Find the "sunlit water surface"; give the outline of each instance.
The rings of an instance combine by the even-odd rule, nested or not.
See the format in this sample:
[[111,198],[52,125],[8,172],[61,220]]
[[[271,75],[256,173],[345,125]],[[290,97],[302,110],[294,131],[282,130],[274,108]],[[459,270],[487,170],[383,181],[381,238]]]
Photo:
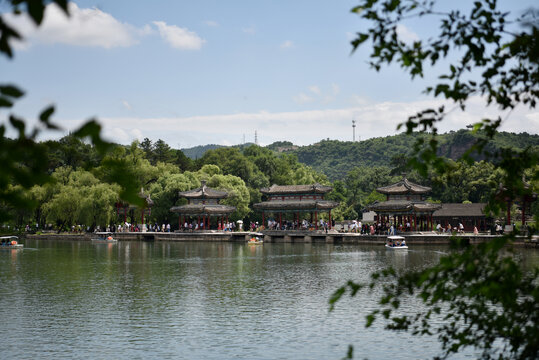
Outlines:
[[[23,251],[0,251],[0,264],[0,359],[148,359],[340,359],[345,355],[349,344],[354,345],[355,359],[414,359],[433,358],[441,348],[434,337],[411,337],[406,333],[385,332],[381,322],[365,330],[365,315],[376,306],[377,295],[366,293],[340,301],[333,312],[328,312],[328,300],[335,289],[349,280],[366,281],[373,271],[392,265],[400,271],[420,268],[437,261],[448,248],[416,245],[406,253],[398,253],[373,245],[344,246],[320,244],[265,244],[261,246],[227,243],[169,243],[121,242],[117,244],[97,244],[75,241],[37,241],[27,240]],[[527,262],[537,262],[539,257],[535,249],[522,254]],[[403,311],[420,306],[414,298],[405,301]],[[452,358],[475,358],[470,351]]]

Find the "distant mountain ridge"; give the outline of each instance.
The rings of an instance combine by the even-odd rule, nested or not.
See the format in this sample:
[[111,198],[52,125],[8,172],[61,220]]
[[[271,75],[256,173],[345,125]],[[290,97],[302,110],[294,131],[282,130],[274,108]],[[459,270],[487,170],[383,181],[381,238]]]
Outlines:
[[201,157],[209,150],[218,149],[216,148],[226,147],[222,145],[213,144],[209,144],[207,145],[199,145],[194,147],[181,149],[182,152],[188,157],[194,160],[195,160]]
[[[323,140],[315,144],[304,146],[297,146],[289,142],[278,142],[267,146],[270,150],[297,155],[299,162],[327,175],[331,181],[343,179],[350,170],[357,166],[391,166],[392,160],[408,157],[413,150],[413,146],[419,134],[411,135],[399,134],[391,136],[375,138],[357,142],[347,142],[335,140]],[[439,135],[439,155],[454,159],[458,159],[481,136],[464,129]],[[524,149],[530,146],[539,152],[539,135],[524,133],[517,133],[499,132],[489,145],[487,150],[492,151],[502,148]],[[202,157],[207,150],[223,147],[219,145],[206,145],[182,150],[185,155],[194,159]],[[475,160],[483,160],[476,156]]]
[[219,145],[215,144],[201,145],[190,148],[186,148],[182,149],[181,150],[186,156],[194,160],[201,158],[207,151],[216,149],[224,147],[233,147],[242,149],[243,148],[252,145],[252,143],[246,143],[244,144],[240,144],[231,146]]

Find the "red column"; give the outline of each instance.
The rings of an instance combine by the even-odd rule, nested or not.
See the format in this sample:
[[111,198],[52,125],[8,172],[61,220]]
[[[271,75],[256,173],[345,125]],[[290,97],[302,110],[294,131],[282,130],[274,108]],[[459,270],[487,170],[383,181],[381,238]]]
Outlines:
[[413,215],[414,219],[413,224],[414,231],[417,231],[417,218],[415,212]]
[[200,231],[200,215],[197,215],[197,226]]
[[328,225],[329,229],[332,229],[331,213],[331,208],[329,211],[329,218]]
[[318,224],[317,211],[315,211],[315,229],[318,230]]
[[279,226],[281,230],[282,228],[282,213],[279,213]]

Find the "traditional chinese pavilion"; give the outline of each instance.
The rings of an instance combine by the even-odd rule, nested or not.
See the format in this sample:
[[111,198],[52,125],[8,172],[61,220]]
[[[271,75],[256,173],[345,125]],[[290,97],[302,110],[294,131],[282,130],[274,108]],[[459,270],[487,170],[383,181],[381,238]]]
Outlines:
[[473,231],[475,227],[480,231],[487,231],[493,224],[493,218],[485,214],[486,203],[443,203],[440,208],[433,213],[433,218],[435,222],[440,224],[446,229],[450,223],[455,228],[459,223],[464,225],[464,231]]
[[368,207],[370,210],[375,211],[378,217],[378,222],[386,223],[393,219],[394,224],[398,223],[403,224],[410,222],[412,231],[423,230],[433,230],[433,213],[442,206],[439,204],[428,203],[424,200],[432,188],[412,183],[404,176],[402,181],[388,186],[377,188],[378,192],[386,195],[386,201],[382,202],[377,202]]
[[204,229],[210,229],[210,221],[211,217],[217,217],[219,224],[219,221],[222,229],[224,220],[228,223],[228,216],[235,211],[235,207],[222,204],[219,203],[221,199],[227,198],[228,193],[223,191],[219,191],[206,186],[206,181],[201,181],[201,187],[196,189],[183,192],[179,192],[179,195],[187,199],[188,204],[180,206],[175,206],[170,209],[171,212],[178,213],[179,228],[181,228],[183,223],[189,218],[197,217],[197,224],[201,224],[201,218]]
[[521,188],[518,192],[516,189],[511,192],[504,186],[500,183],[496,194],[496,198],[506,203],[506,225],[512,225],[511,216],[511,208],[514,202],[520,207],[521,215],[521,222],[523,229],[526,224],[526,214],[532,214],[531,205],[537,198],[537,194],[533,192],[531,185],[522,178]]
[[268,197],[267,201],[259,203],[253,205],[255,209],[262,212],[262,222],[265,223],[265,215],[269,213],[275,214],[281,228],[283,220],[283,214],[293,214],[295,221],[300,222],[300,213],[310,213],[312,223],[313,215],[316,228],[318,227],[318,212],[329,212],[329,225],[331,228],[331,209],[337,207],[338,203],[333,201],[324,200],[325,194],[332,190],[332,187],[318,184],[306,185],[289,185],[281,186],[275,184],[268,188],[262,188],[260,191]]

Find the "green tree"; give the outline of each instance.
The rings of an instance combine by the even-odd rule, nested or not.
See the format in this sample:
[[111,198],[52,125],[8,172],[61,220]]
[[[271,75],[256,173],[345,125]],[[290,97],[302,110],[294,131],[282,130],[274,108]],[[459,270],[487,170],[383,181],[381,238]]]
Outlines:
[[152,219],[161,224],[172,218],[172,213],[170,212],[170,208],[177,205],[181,205],[186,203],[185,199],[182,200],[179,195],[179,192],[190,190],[200,186],[200,182],[195,173],[187,172],[182,174],[174,173],[166,173],[158,178],[156,182],[152,183],[149,189],[154,205],[152,208]]
[[175,158],[173,162],[178,166],[181,171],[193,171],[194,169],[194,163],[190,158],[185,155],[183,151],[179,150],[175,150]]
[[170,163],[174,162],[175,158],[175,153],[168,144],[166,144],[163,140],[159,139],[155,143],[153,147],[154,160],[153,164],[154,164],[158,162]]
[[250,201],[250,196],[249,191],[244,181],[237,176],[216,174],[209,178],[208,185],[210,187],[228,192],[228,197],[219,202],[223,204],[236,207],[236,209],[232,214],[230,220],[237,220],[242,219],[250,213],[249,205]]
[[52,184],[48,184],[41,188],[34,187],[36,195],[40,196],[43,203],[38,207],[46,217],[47,222],[57,224],[59,231],[68,229],[73,225],[85,225],[94,228],[98,225],[103,228],[111,223],[115,216],[115,204],[119,199],[120,186],[103,183],[90,172],[83,170],[73,170],[68,167],[61,167],[52,175],[56,182]]
[[[459,250],[441,258],[438,264],[422,270],[402,274],[389,269],[374,273],[370,284],[357,284],[352,281],[337,290],[329,301],[332,306],[347,291],[354,295],[363,288],[383,287],[378,309],[367,315],[367,328],[378,317],[386,318],[388,330],[408,330],[417,335],[436,334],[441,344],[443,358],[466,347],[473,347],[482,351],[482,358],[502,358],[535,359],[539,357],[539,267],[524,271],[507,247],[515,235],[511,234],[477,246],[460,246],[460,241],[454,241]],[[494,0],[475,1],[468,15],[457,9],[446,13],[437,10],[435,1],[365,0],[352,11],[370,24],[365,32],[360,32],[352,43],[354,49],[368,41],[372,41],[371,64],[376,70],[395,61],[412,77],[423,76],[425,66],[436,65],[442,60],[450,59],[448,71],[439,77],[439,82],[427,88],[426,93],[441,96],[463,109],[472,95],[483,95],[488,103],[510,110],[518,105],[534,108],[539,94],[539,31],[535,17],[537,10],[528,10],[522,18],[511,21],[509,14],[499,11]],[[530,189],[523,183],[523,175],[530,174],[533,180],[539,178],[537,166],[539,159],[537,149],[527,148],[521,151],[504,147],[492,153],[489,149],[502,119],[484,119],[473,125],[473,131],[482,135],[461,157],[465,161],[472,163],[473,154],[480,153],[496,162],[503,172],[502,180],[506,197],[515,198],[529,193]],[[408,165],[414,167],[421,175],[438,174],[445,176],[455,168],[453,164],[438,156],[437,127],[448,111],[443,106],[436,109],[426,109],[410,117],[403,125],[410,134],[419,129],[427,135],[418,139]],[[398,36],[397,25],[405,19],[435,16],[440,18],[440,33],[424,41],[405,42]],[[397,314],[404,294],[420,297],[427,310],[407,311],[406,315]],[[492,196],[489,203],[491,210],[496,212],[505,205]],[[435,315],[443,319],[443,324],[431,320]],[[352,356],[354,348],[350,348],[348,357]],[[515,23],[522,25],[520,29],[515,28]]]
[[481,202],[487,202],[495,193],[503,177],[503,171],[491,163],[485,161],[475,162],[471,164],[462,161],[456,162],[449,161],[452,170],[439,176],[433,175],[432,180],[433,191],[431,195],[432,197],[448,203],[456,203],[468,200],[474,203]]
[[83,199],[82,194],[75,188],[71,186],[62,186],[59,192],[54,195],[52,199],[42,206],[48,222],[55,223],[59,230],[67,230],[75,223],[78,218],[81,207],[81,202]]
[[[8,220],[13,217],[9,209],[32,209],[35,203],[25,192],[36,185],[44,185],[52,180],[49,169],[49,159],[46,145],[35,141],[43,128],[50,130],[60,130],[59,126],[55,125],[51,120],[55,110],[54,106],[48,106],[37,116],[41,124],[27,132],[25,120],[14,114],[10,114],[0,124],[0,190],[0,221]],[[22,36],[15,28],[4,21],[4,14],[11,9],[13,14],[18,15],[26,13],[37,27],[42,23],[46,5],[54,1],[68,16],[68,0],[9,0],[4,3],[4,13],[0,15],[0,54],[9,58],[13,58],[13,51],[11,47],[12,40],[21,40]],[[101,126],[94,119],[88,121],[77,130],[71,133],[72,137],[81,139],[90,138],[98,153],[103,154],[111,149],[111,145],[100,138]],[[12,84],[0,84],[0,108],[9,109],[24,95],[24,91]],[[115,181],[122,186],[121,195],[134,201],[140,203],[132,189],[129,177],[124,176],[123,168],[119,167],[112,170]],[[10,127],[18,134],[14,140],[6,137],[6,132]],[[64,165],[70,162],[74,165],[79,160],[75,157],[73,161],[69,160]]]
[[143,151],[147,160],[152,161],[153,157],[153,145],[152,141],[148,138],[144,138],[142,142],[139,145],[139,146]]

